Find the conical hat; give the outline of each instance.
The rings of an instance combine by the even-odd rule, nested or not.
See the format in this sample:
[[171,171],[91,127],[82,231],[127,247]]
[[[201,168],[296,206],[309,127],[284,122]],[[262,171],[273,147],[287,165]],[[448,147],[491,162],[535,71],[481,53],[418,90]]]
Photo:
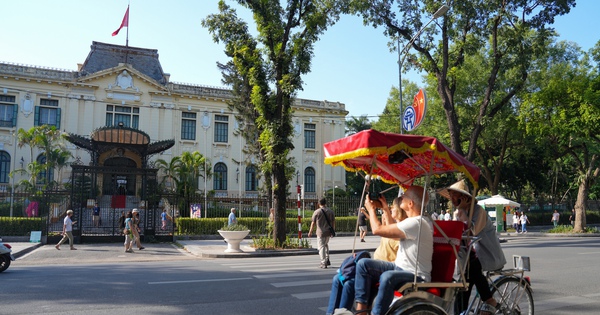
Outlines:
[[450,200],[450,196],[449,191],[455,191],[467,196],[472,197],[468,190],[465,180],[461,180],[457,182],[446,188],[445,188],[438,190],[438,194]]

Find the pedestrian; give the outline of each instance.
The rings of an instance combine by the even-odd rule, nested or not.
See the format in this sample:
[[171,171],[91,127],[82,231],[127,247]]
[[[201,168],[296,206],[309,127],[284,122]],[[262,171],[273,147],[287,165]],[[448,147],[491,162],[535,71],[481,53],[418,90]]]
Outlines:
[[358,216],[358,225],[360,233],[360,238],[361,242],[366,242],[365,239],[364,239],[367,233],[367,226],[366,219],[368,216],[366,215],[366,211],[364,207],[361,207]]
[[270,208],[269,221],[269,222],[273,223],[274,222],[275,210],[274,208]]
[[520,228],[519,230],[520,224],[519,212],[517,211],[516,210],[513,216],[513,227],[517,233],[520,233]]
[[446,210],[446,212],[444,216],[444,221],[450,221],[452,220],[451,215],[449,210]]
[[119,228],[121,232],[124,230],[125,226],[126,215],[125,211],[122,211],[121,214],[120,218],[118,220]]
[[558,226],[560,214],[559,214],[558,210],[555,209],[552,215],[551,223],[552,222],[554,226],[555,229]]
[[309,239],[311,237],[313,229],[316,227],[317,244],[320,258],[320,268],[325,269],[330,264],[328,243],[330,238],[334,236],[335,226],[335,215],[327,206],[327,200],[323,197],[319,202],[319,209],[313,212],[311,223],[308,234]]
[[96,228],[100,226],[100,208],[97,202],[96,201],[95,205],[92,210],[92,219],[94,227],[96,227]]
[[62,233],[63,237],[55,247],[58,250],[60,250],[60,245],[64,243],[68,238],[69,241],[70,249],[72,250],[76,250],[73,243],[72,226],[78,222],[76,221],[72,221],[71,217],[73,216],[73,210],[68,209],[66,213],[67,214],[64,219],[63,229]]
[[527,224],[529,224],[530,223],[528,219],[526,214],[523,212],[520,217],[521,229],[521,230],[523,234],[527,233]]
[[507,263],[499,241],[496,235],[496,230],[487,212],[476,201],[469,192],[465,181],[462,180],[446,188],[437,192],[442,196],[448,198],[459,211],[458,220],[469,224],[470,229],[467,232],[480,239],[473,245],[474,251],[469,252],[467,278],[470,285],[467,291],[459,294],[456,299],[454,314],[459,314],[467,308],[469,299],[473,285],[475,285],[480,298],[484,303],[481,308],[479,314],[484,315],[492,315],[496,313],[497,302],[491,292],[489,284],[482,271],[500,270]]
[[431,216],[432,220],[438,220],[438,216],[437,212],[434,211]]
[[236,209],[235,208],[231,208],[230,213],[228,217],[228,226],[234,225],[238,223],[237,220],[235,213],[236,213]]
[[124,244],[125,252],[133,253],[133,248],[132,250],[133,242],[133,232],[132,234],[133,228],[132,218],[133,216],[131,211],[125,215],[123,234],[125,235],[125,239]]
[[169,221],[169,217],[170,218],[167,213],[167,209],[163,209],[163,212],[161,214],[161,228],[162,230],[166,230],[167,225],[167,221]]
[[571,216],[570,214],[569,220],[572,226],[574,227],[576,218],[576,212],[574,208],[572,210]]
[[507,229],[506,225],[507,223],[507,211],[505,207],[503,210],[503,229],[505,233]]
[[133,238],[133,240],[136,244],[138,248],[138,250],[142,250],[146,248],[144,247],[143,247],[141,243],[140,232],[141,230],[139,226],[140,221],[139,214],[139,210],[135,207],[132,211],[132,225],[131,230]]
[[[401,209],[406,211],[408,218],[400,222],[389,225],[382,225],[376,215],[374,201],[367,196],[365,207],[368,211],[372,233],[383,237],[399,239],[399,248],[395,262],[389,262],[366,258],[359,261],[356,266],[355,286],[356,302],[356,314],[366,314],[371,298],[376,295],[370,314],[377,315],[384,315],[388,310],[394,297],[394,291],[403,285],[414,280],[421,282],[431,280],[433,245],[433,229],[432,224],[428,217],[421,217],[421,208],[428,203],[428,195],[422,186],[411,186],[405,191],[400,204]],[[371,285],[377,282],[381,285],[376,289]],[[384,212],[383,216],[390,216]]]

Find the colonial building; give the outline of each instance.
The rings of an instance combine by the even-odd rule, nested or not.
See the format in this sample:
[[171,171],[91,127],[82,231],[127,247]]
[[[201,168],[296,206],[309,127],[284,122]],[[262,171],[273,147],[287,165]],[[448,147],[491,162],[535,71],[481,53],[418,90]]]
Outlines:
[[[238,124],[233,113],[228,110],[226,103],[232,96],[230,89],[172,82],[160,63],[157,50],[93,42],[88,56],[76,71],[0,62],[0,187],[4,189],[19,181],[20,177],[9,178],[10,171],[21,168],[33,159],[41,163],[46,162],[41,150],[34,149],[32,155],[28,146],[18,147],[15,135],[17,130],[45,124],[54,126],[72,136],[68,147],[78,164],[116,165],[142,169],[159,158],[168,161],[184,152],[198,151],[210,159],[214,175],[206,183],[199,179],[199,190],[213,190],[217,196],[242,197],[258,196],[262,182],[257,180],[256,156],[244,156],[244,140],[235,134]],[[344,137],[346,111],[344,104],[336,102],[296,99],[294,105],[294,150],[290,153],[296,162],[297,178],[291,182],[290,195],[295,196],[295,183],[303,185],[306,198],[318,197],[335,186],[345,187],[345,170],[324,165],[322,147],[323,143]],[[128,194],[135,194],[137,184],[114,178],[103,183],[103,188],[128,183],[122,188]],[[65,182],[71,179],[71,167],[54,170],[51,175],[56,181]],[[102,147],[107,143],[122,144],[114,147]],[[117,131],[121,127],[129,132]]]

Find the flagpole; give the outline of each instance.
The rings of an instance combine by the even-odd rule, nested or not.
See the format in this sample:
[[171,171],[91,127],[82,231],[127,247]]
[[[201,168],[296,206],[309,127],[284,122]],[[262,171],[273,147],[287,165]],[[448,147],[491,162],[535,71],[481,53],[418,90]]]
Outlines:
[[128,2],[127,14],[128,12],[128,19],[127,23],[128,22],[126,37],[126,47],[128,47],[128,41],[129,25],[129,6],[130,6]]

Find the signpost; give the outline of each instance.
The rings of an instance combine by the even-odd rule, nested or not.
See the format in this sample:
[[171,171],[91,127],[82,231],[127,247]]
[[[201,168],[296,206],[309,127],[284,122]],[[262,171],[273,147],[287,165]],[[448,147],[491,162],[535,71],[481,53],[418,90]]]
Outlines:
[[407,131],[411,131],[416,129],[423,121],[426,113],[427,107],[427,100],[425,91],[421,88],[418,93],[415,95],[412,106],[408,106],[405,110],[402,116],[402,128]]

